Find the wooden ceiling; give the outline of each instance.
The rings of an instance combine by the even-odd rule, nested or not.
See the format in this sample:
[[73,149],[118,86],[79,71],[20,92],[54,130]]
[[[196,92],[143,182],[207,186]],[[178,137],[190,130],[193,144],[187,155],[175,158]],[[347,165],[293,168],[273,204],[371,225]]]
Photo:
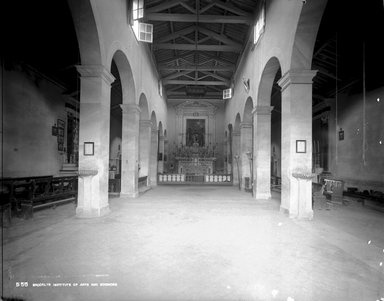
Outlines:
[[231,81],[247,42],[253,23],[255,11],[259,4],[259,0],[150,0],[145,0],[144,22],[154,24],[154,35],[151,47],[168,101],[182,101],[188,99],[201,99],[214,101],[222,100],[222,90],[230,87]]

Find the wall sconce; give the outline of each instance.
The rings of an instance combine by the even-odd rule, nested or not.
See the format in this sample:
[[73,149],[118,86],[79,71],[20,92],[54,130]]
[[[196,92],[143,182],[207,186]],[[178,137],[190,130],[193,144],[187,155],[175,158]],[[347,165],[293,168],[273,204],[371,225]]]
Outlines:
[[246,91],[248,93],[250,89],[250,79],[247,79],[243,78],[243,82],[244,88]]

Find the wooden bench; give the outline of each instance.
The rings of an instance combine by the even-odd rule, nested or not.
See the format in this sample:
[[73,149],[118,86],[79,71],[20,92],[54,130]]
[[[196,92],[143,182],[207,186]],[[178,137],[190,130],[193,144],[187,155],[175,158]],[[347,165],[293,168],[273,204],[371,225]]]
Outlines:
[[2,195],[2,204],[11,204],[11,210],[16,213],[17,216],[27,218],[33,217],[33,212],[35,209],[39,209],[47,207],[53,207],[66,202],[77,201],[77,176],[62,176],[58,177],[48,176],[44,176],[40,177],[10,178],[2,179],[2,190],[5,191],[4,199]]

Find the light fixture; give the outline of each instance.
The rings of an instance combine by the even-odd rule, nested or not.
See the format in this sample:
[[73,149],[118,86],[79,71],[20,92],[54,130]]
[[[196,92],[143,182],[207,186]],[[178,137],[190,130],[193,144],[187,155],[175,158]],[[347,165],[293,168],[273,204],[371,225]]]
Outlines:
[[248,93],[250,89],[250,80],[249,78],[247,79],[243,77],[243,82],[244,88],[246,91]]

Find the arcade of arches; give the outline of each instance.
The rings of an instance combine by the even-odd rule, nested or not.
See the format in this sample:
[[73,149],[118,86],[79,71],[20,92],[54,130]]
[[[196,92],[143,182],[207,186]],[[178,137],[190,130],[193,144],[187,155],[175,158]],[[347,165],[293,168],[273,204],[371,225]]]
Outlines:
[[[210,1],[206,0],[166,1],[145,0],[143,22],[153,25],[153,44],[138,41],[130,22],[132,1],[60,0],[60,8],[48,7],[67,28],[63,31],[57,23],[57,35],[64,39],[43,37],[44,51],[36,46],[26,56],[14,37],[21,36],[30,44],[35,44],[17,27],[9,38],[10,49],[2,60],[2,178],[6,180],[47,176],[77,176],[76,216],[80,218],[95,218],[111,215],[110,201],[116,197],[134,201],[140,200],[146,190],[178,189],[184,185],[205,189],[211,185],[218,189],[232,189],[256,202],[271,202],[274,197],[283,216],[299,220],[314,220],[314,201],[324,179],[333,179],[335,183],[342,183],[345,192],[369,196],[378,203],[384,198],[384,125],[383,120],[384,84],[382,75],[374,75],[375,64],[382,70],[384,64],[368,34],[356,42],[357,54],[348,54],[349,32],[335,20],[335,11],[340,12],[340,8],[326,0]],[[365,7],[366,12],[378,11],[378,27],[370,20],[362,30],[374,31],[383,26],[383,6]],[[258,41],[254,41],[254,26],[264,8],[265,14],[263,31]],[[231,89],[231,98],[222,100],[224,89]],[[347,69],[355,63],[355,70]],[[354,14],[349,24],[356,20]]]

